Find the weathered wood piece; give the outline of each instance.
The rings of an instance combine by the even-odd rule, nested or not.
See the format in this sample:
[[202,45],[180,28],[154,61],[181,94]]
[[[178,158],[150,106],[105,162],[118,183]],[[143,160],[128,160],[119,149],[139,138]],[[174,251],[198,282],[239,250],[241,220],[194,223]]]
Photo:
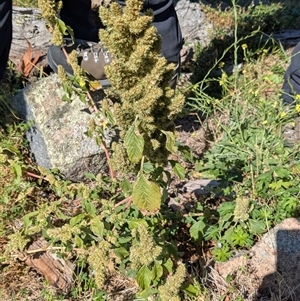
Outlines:
[[17,66],[22,59],[28,48],[28,42],[32,45],[33,51],[37,52],[39,49],[41,52],[41,56],[40,61],[46,61],[46,54],[49,47],[51,43],[51,39],[52,35],[50,33],[47,29],[45,24],[45,20],[42,18],[40,10],[36,8],[24,8],[13,6],[13,38],[11,46],[10,54],[10,58]]
[[63,259],[58,257],[47,249],[48,244],[44,238],[39,238],[30,245],[26,251],[28,257],[25,261],[26,264],[41,274],[48,280],[50,284],[60,289],[65,293],[67,293],[70,291],[72,283],[72,279],[74,268],[74,264],[67,262]]

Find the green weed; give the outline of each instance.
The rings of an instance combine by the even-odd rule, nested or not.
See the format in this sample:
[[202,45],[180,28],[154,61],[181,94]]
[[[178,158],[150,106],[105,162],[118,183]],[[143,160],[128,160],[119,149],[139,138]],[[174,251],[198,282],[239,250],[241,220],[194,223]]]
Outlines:
[[[200,273],[196,275],[187,272],[188,260],[183,253],[190,251],[187,246],[194,248],[197,255],[208,246],[212,246],[213,260],[226,261],[238,250],[250,248],[269,229],[287,217],[299,216],[299,193],[297,187],[300,179],[299,146],[287,147],[281,136],[282,128],[299,113],[299,103],[293,108],[285,108],[280,99],[280,88],[288,57],[274,40],[256,42],[262,30],[267,28],[275,17],[271,30],[291,25],[283,22],[284,14],[290,13],[290,7],[278,2],[268,6],[251,7],[247,1],[238,3],[231,1],[232,7],[223,13],[207,7],[211,18],[221,22],[215,33],[215,39],[207,50],[199,47],[199,55],[206,54],[201,72],[197,68],[202,67],[200,58],[196,63],[195,75],[199,72],[192,90],[193,96],[190,100],[192,109],[202,112],[207,119],[202,123],[210,130],[210,147],[201,158],[195,158],[186,146],[177,146],[172,131],[161,130],[160,135],[165,154],[181,152],[183,158],[193,165],[191,175],[217,179],[222,185],[210,196],[193,207],[186,213],[172,211],[166,204],[173,175],[183,180],[189,172],[174,158],[168,161],[172,169],[168,169],[144,155],[145,130],[135,118],[124,129],[124,143],[127,153],[123,152],[137,167],[131,173],[119,178],[88,174],[89,183],[73,183],[62,180],[58,172],[45,170],[31,164],[23,138],[27,126],[17,125],[13,116],[1,120],[0,145],[0,238],[6,237],[0,262],[7,265],[11,257],[17,258],[19,254],[34,237],[42,236],[48,241],[48,248],[66,260],[71,260],[75,265],[73,287],[66,296],[43,289],[40,296],[45,300],[111,300],[121,291],[126,291],[129,300],[212,300],[212,292]],[[105,101],[95,121],[90,126],[89,135],[101,143],[107,126],[116,127],[116,118]],[[90,86],[83,76],[71,79],[81,87],[80,97],[84,99]],[[232,283],[226,295],[220,296],[219,300],[228,300],[228,296],[234,296],[230,300],[244,300]],[[0,101],[0,112],[9,112],[7,102]],[[295,2],[295,10],[291,15],[296,19],[298,6]],[[228,61],[235,67],[228,73]],[[20,294],[25,298],[28,292],[25,288]],[[66,86],[67,93],[69,97],[73,90]],[[135,201],[129,207],[131,196]]]

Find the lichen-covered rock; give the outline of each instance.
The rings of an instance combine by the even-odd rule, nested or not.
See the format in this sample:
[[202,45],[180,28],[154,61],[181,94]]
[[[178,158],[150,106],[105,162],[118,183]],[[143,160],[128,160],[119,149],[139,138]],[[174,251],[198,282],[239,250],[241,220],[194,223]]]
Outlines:
[[[299,285],[300,277],[300,265],[299,261],[300,255],[300,219],[292,218],[288,218],[265,234],[249,251],[237,255],[226,262],[222,263],[216,263],[211,275],[218,287],[219,279],[226,279],[228,275],[233,275],[235,279],[235,283],[246,291],[248,291],[247,297],[256,295],[259,300],[298,300],[300,295],[300,289]],[[254,300],[249,298],[244,300]]]
[[57,168],[65,178],[75,181],[81,181],[85,178],[84,174],[87,172],[95,174],[101,173],[106,170],[106,159],[103,150],[91,139],[85,135],[91,115],[87,107],[76,95],[71,103],[63,102],[62,98],[65,93],[56,75],[52,75],[37,82],[29,85],[13,98],[12,102],[12,106],[20,117],[27,122],[33,122],[26,135],[29,142],[31,151],[38,165],[50,169]]
[[204,47],[210,43],[211,39],[212,24],[206,18],[205,14],[202,10],[199,1],[180,0],[176,2],[175,7],[182,33],[186,43],[193,45],[199,43]]

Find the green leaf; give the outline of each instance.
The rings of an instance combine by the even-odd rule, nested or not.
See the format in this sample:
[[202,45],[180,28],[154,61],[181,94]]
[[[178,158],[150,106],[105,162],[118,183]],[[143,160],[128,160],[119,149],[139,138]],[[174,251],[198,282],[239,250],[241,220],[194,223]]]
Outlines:
[[126,244],[126,243],[131,241],[132,239],[132,237],[130,236],[126,237],[118,237],[117,239],[118,243],[122,244]]
[[78,224],[84,219],[85,215],[86,214],[79,214],[75,216],[70,219],[69,223],[71,227],[76,226],[74,225]]
[[196,241],[200,239],[203,239],[204,234],[204,230],[206,226],[206,225],[203,220],[203,218],[202,218],[197,221],[197,222],[193,224],[189,230],[190,234],[191,237]]
[[114,250],[115,255],[123,259],[127,257],[129,254],[129,253],[124,247],[120,247],[115,249]]
[[230,257],[232,254],[232,252],[229,247],[228,244],[224,244],[220,247],[217,246],[213,249],[212,254],[214,255],[216,260],[224,262],[225,261],[230,258]]
[[175,153],[177,150],[177,148],[175,144],[175,134],[173,132],[167,131],[163,131],[163,130],[161,131],[165,134],[166,138],[166,149],[171,153]]
[[164,248],[167,252],[168,254],[173,256],[173,259],[174,257],[177,261],[178,259],[178,252],[175,244],[173,243],[165,243]]
[[130,195],[132,191],[132,184],[124,177],[121,182],[120,185],[125,195],[126,196]]
[[286,168],[280,167],[278,167],[274,169],[275,177],[278,177],[283,179],[284,178],[288,178],[290,174],[290,170],[289,170]]
[[293,183],[291,182],[286,182],[281,179],[279,181],[275,182],[269,184],[269,188],[276,190],[278,190],[282,188],[282,187],[286,189],[293,185]]
[[37,216],[39,213],[39,211],[33,211],[35,212],[31,212],[27,214],[22,218],[23,222],[24,228],[27,228],[31,226],[32,224],[32,217]]
[[124,144],[127,151],[127,156],[128,154],[129,160],[133,163],[138,163],[141,159],[143,154],[144,146],[144,140],[142,136],[138,133],[136,133],[137,131],[135,127],[135,124],[133,124],[126,133],[124,139]]
[[148,174],[154,171],[154,166],[149,162],[147,162],[143,164],[143,172],[147,173]]
[[229,227],[231,228],[227,229],[222,237],[223,240],[229,243],[233,242],[232,241],[232,237],[234,233],[234,227]]
[[74,239],[76,246],[80,248],[84,248],[84,243],[82,239],[77,235],[75,235]]
[[172,272],[173,264],[172,260],[169,258],[168,259],[163,265],[164,269],[165,267],[169,274],[170,273]]
[[147,266],[144,265],[139,271],[136,277],[137,282],[139,286],[140,286],[142,290],[148,289],[150,286],[152,278],[152,274],[150,270]]
[[225,216],[225,215],[230,213],[232,214],[234,213],[235,203],[233,202],[225,202],[221,204],[217,210],[220,214],[221,216]]
[[181,180],[185,179],[185,173],[186,173],[185,169],[180,163],[176,161],[171,160],[168,162],[170,162],[174,172]]
[[199,289],[193,285],[192,284],[188,284],[184,289],[185,292],[191,297],[198,297],[200,293]]
[[94,205],[89,201],[85,199],[82,202],[82,206],[87,213],[92,216],[96,214],[96,209]]
[[91,173],[84,173],[85,177],[89,179],[94,180],[96,179],[95,175]]
[[256,234],[261,234],[265,232],[266,232],[266,226],[264,221],[260,220],[255,220],[251,219],[247,222],[249,222],[249,229],[251,233]]
[[137,219],[131,219],[127,221],[127,222],[129,226],[130,230],[137,228],[138,226],[142,224],[147,227],[148,225],[145,219],[139,219],[135,218]]
[[93,233],[99,237],[103,237],[104,233],[104,223],[101,221],[99,216],[95,216],[91,221],[91,229]]
[[63,34],[64,35],[68,35],[69,32],[69,34],[73,40],[74,38],[74,34],[72,28],[64,23],[61,19],[57,18],[56,19],[57,23],[56,24],[59,30],[59,32]]
[[272,83],[277,84],[281,84],[282,82],[282,76],[280,76],[276,74],[272,74],[267,77]]
[[139,173],[136,183],[134,185],[133,189],[132,198],[133,204],[137,206],[139,210],[147,210],[153,212],[157,211],[160,208],[161,204],[161,197],[162,197],[160,188],[157,184],[146,179],[146,178],[143,174]]
[[154,266],[152,270],[152,279],[157,280],[159,280],[163,275],[163,270],[162,263],[156,260],[155,259],[155,263]]
[[21,178],[22,174],[22,169],[20,165],[16,163],[15,162],[12,166],[14,174],[15,174],[17,178]]

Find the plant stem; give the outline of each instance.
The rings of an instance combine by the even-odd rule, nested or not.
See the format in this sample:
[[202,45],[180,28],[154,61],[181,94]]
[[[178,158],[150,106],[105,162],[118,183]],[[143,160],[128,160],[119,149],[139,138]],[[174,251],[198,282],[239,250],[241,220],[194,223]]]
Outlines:
[[237,89],[237,85],[238,69],[238,34],[237,36],[238,28],[238,14],[237,9],[236,0],[232,0],[233,9],[234,15],[234,82],[235,90]]

